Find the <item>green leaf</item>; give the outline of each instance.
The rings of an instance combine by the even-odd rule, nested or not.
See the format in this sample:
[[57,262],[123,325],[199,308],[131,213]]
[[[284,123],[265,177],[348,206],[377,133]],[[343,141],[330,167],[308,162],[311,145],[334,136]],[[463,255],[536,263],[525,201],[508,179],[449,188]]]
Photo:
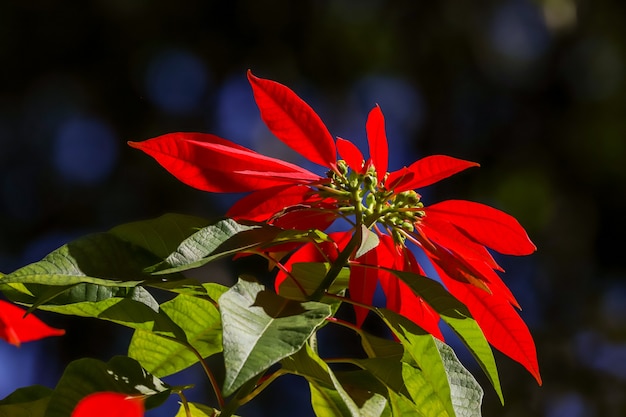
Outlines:
[[411,400],[405,396],[398,394],[393,391],[389,391],[388,400],[391,407],[392,415],[400,417],[431,417],[426,410],[421,410],[417,408],[415,403]]
[[186,270],[199,267],[216,259],[259,246],[261,244],[272,240],[280,233],[282,229],[263,224],[242,224],[230,219],[223,219],[196,232],[186,239],[162,262],[149,269],[153,274],[164,274]]
[[405,357],[402,363],[402,373],[406,388],[418,408],[429,410],[428,415],[455,416],[455,412],[451,398],[450,388],[445,368],[434,338],[409,320],[390,310],[384,309],[376,309],[377,314],[384,320],[402,344],[405,350]]
[[43,417],[53,392],[51,389],[40,385],[35,385],[18,389],[0,401],[0,417]]
[[399,361],[403,357],[404,350],[401,344],[391,340],[378,337],[367,332],[362,331],[359,334],[361,338],[361,343],[364,350],[370,358],[391,358]]
[[158,406],[166,399],[170,392],[169,386],[147,372],[135,360],[121,356],[116,356],[107,363],[94,359],[88,358],[80,359],[69,364],[56,387],[48,405],[45,417],[65,417],[70,416],[73,409],[81,399],[92,393],[105,391],[144,396],[146,408],[152,408]]
[[[279,288],[280,295],[288,298],[302,301],[306,300],[308,296],[314,293],[322,282],[330,268],[330,263],[314,262],[293,263],[291,273],[300,286],[298,287],[293,279],[285,279],[281,284]],[[349,278],[349,268],[343,268],[333,282],[328,290],[329,293],[337,294],[348,288]],[[325,298],[323,302],[330,303],[337,303],[336,299]],[[306,295],[301,294],[303,289]]]
[[457,417],[472,417],[481,415],[481,406],[483,395],[483,391],[481,387],[470,372],[461,364],[452,348],[440,341],[435,339],[448,379],[451,392],[451,396],[455,412]]
[[496,364],[493,352],[480,328],[465,305],[448,292],[441,284],[423,276],[409,272],[386,269],[407,284],[412,290],[429,304],[453,330],[468,348],[487,376],[499,397],[501,402],[504,403],[502,391]]
[[317,231],[286,230],[263,223],[248,222],[241,223],[231,219],[223,219],[198,231],[182,242],[175,251],[170,254],[164,261],[148,269],[153,274],[167,274],[199,267],[215,260],[241,252],[270,247],[286,243],[295,242],[325,241],[329,239],[324,233]]
[[297,375],[305,377],[309,383],[311,394],[311,402],[315,412],[318,417],[332,417],[336,416],[361,417],[361,412],[357,405],[343,387],[330,368],[311,348],[306,342],[301,350],[281,361],[282,366],[284,371]]
[[456,416],[455,411],[450,411],[447,402],[454,409],[455,405],[452,401],[452,397],[448,399],[443,398],[437,387],[433,385],[432,379],[427,372],[423,372],[417,365],[395,359],[383,358],[369,358],[365,359],[354,359],[350,361],[373,375],[389,389],[389,401],[393,410],[399,409],[403,412],[399,414],[394,410],[394,415],[404,416],[405,414],[412,415],[437,416]]
[[199,229],[208,225],[210,221],[198,217],[180,214],[174,214],[170,213],[157,218],[129,223],[117,226],[109,231],[110,233],[126,241],[130,242],[147,250],[162,259],[167,257],[171,253],[175,251],[181,242]]
[[482,330],[474,319],[462,311],[455,310],[453,311],[448,311],[441,317],[457,335],[468,348],[490,381],[502,404],[504,404],[504,399],[496,364],[492,349],[486,339]]
[[185,334],[159,307],[157,303],[147,291],[141,287],[135,287],[127,298],[114,297],[94,302],[80,302],[63,305],[43,305],[40,309],[68,315],[74,315],[82,317],[91,317],[109,321],[135,329],[140,329],[165,335],[169,337],[185,340]]
[[407,390],[406,383],[403,377],[403,367],[408,365],[397,358],[366,358],[364,359],[351,359],[350,362],[355,364],[367,371],[375,377],[388,388],[397,393],[410,398],[410,394]]
[[[194,403],[187,403],[189,409],[189,413],[188,415],[183,404],[181,404],[179,409],[177,413],[174,417],[211,417],[219,416],[219,411],[211,407],[202,404]],[[237,417],[236,415],[232,417]]]
[[146,289],[140,286],[134,287],[113,287],[84,283],[67,286],[48,286],[36,284],[32,284],[28,285],[29,290],[35,297],[35,301],[34,305],[38,307],[41,305],[51,308],[55,307],[57,312],[64,313],[64,306],[68,306],[67,309],[72,309],[71,304],[80,303],[90,303],[95,305],[99,302],[114,298],[120,299],[123,298],[130,299],[144,304],[148,307],[154,310],[158,310],[158,303]]
[[350,398],[346,392],[341,393],[335,386],[331,388],[323,385],[310,382],[309,384],[311,395],[311,401],[312,407],[317,417],[360,417],[356,405],[349,407],[346,403],[346,398]]
[[28,265],[2,277],[2,283],[13,283],[40,284],[58,286],[69,286],[82,283],[88,283],[111,287],[133,287],[152,277],[142,271],[149,265],[154,264],[156,258],[144,249],[106,233],[101,233],[86,236],[62,246],[49,254],[40,261]]
[[161,334],[142,329],[135,330],[129,346],[128,355],[141,363],[143,367],[157,377],[164,377],[182,370],[198,362],[200,357],[204,358],[212,355],[222,350],[221,323],[219,311],[212,302],[199,297],[184,294],[180,294],[173,299],[161,305],[161,310],[185,332],[186,340],[174,340]]
[[[402,372],[404,381],[407,389],[418,409],[423,410],[430,409],[434,415],[465,416],[471,416],[480,415],[480,405],[483,393],[481,388],[470,373],[463,366],[458,360],[451,348],[425,332],[409,320],[389,310],[383,309],[376,309],[377,313],[390,327],[405,349],[405,354]],[[401,395],[403,393],[398,391],[388,384],[387,385]],[[432,415],[430,410],[426,415]]]
[[360,245],[355,254],[355,258],[358,258],[377,247],[380,243],[378,235],[370,230],[365,225],[361,225],[362,237]]
[[281,364],[283,370],[292,374],[304,377],[310,382],[320,383],[332,387],[333,385],[333,380],[330,375],[328,366],[311,348],[307,342],[298,352],[297,352],[281,360]]
[[359,409],[359,415],[363,417],[390,417],[390,411],[386,397],[387,393],[387,389],[372,375],[368,372],[360,370],[352,371],[337,372],[336,376],[344,389]]
[[223,345],[226,372],[223,391],[226,396],[232,394],[243,384],[284,358],[298,351],[315,330],[330,316],[330,306],[316,302],[299,302],[287,299],[267,290],[262,285],[241,279],[219,299],[223,328]]

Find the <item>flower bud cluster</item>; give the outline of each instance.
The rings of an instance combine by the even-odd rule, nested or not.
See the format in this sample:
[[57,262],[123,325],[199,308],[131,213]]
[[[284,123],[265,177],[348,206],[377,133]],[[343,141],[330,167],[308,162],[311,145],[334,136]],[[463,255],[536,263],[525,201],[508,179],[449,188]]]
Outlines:
[[424,205],[420,200],[420,195],[413,190],[396,193],[392,190],[388,190],[379,182],[377,173],[374,166],[370,165],[365,172],[359,173],[351,170],[345,161],[339,160],[337,164],[337,170],[328,172],[329,181],[317,190],[322,197],[331,197],[337,201],[338,209],[346,216],[355,215],[355,224],[361,224],[370,227],[378,223],[387,229],[398,244],[404,243],[406,233],[412,233],[415,229],[415,225],[426,214],[423,210]]

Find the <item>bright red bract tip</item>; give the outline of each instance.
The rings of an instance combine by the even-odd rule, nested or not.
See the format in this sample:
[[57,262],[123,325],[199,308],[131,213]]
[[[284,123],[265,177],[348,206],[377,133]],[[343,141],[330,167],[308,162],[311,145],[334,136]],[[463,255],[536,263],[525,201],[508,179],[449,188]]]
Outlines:
[[82,398],[73,411],[70,417],[143,417],[144,413],[144,407],[142,398],[130,396],[126,394],[111,392],[98,392]]
[[253,90],[254,97],[260,111],[262,119],[273,134],[279,139],[301,155],[314,163],[331,168],[336,165],[336,148],[331,134],[315,111],[289,88],[277,82],[256,77],[248,70],[248,78]]
[[47,325],[35,316],[31,314],[25,316],[25,310],[7,301],[0,300],[0,337],[9,343],[18,346],[22,343],[36,340],[52,336],[59,336],[65,334],[64,330],[51,327]]
[[377,104],[370,112],[366,124],[366,128],[368,143],[370,151],[370,160],[374,166],[376,171],[379,175],[379,182],[386,173],[388,168],[388,144],[385,131],[384,117],[380,108]]

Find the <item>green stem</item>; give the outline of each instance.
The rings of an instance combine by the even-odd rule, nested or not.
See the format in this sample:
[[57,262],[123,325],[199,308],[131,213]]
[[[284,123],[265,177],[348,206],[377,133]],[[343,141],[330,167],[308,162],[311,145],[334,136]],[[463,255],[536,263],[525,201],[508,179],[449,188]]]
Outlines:
[[194,347],[189,344],[185,346],[187,346],[194,354],[198,359],[210,382],[213,390],[215,394],[220,408],[224,406],[225,402],[220,389],[217,381],[215,377],[202,356]]
[[253,378],[247,382],[237,391],[232,399],[223,409],[220,414],[220,417],[228,417],[232,416],[239,407],[244,404],[244,400],[252,393],[262,375]]
[[309,298],[311,301],[318,301],[323,297],[327,290],[347,263],[353,253],[362,242],[362,231],[361,227],[363,219],[362,207],[360,190],[354,187],[351,191],[351,197],[355,212],[355,233],[344,249],[339,255],[316,290]]
[[326,275],[318,287],[309,298],[311,301],[318,301],[325,295],[326,291],[337,277],[343,268],[347,263],[351,255],[361,242],[362,238],[362,231],[360,226],[357,226],[354,234],[349,242],[331,266]]
[[197,349],[187,342],[182,341],[174,337],[164,336],[166,335],[159,335],[168,340],[178,343],[183,346],[190,350],[196,357],[200,363],[210,382],[217,399],[220,408],[223,408],[225,402],[220,389],[218,383],[208,365],[202,356]]
[[276,379],[280,376],[286,374],[286,372],[282,370],[278,370],[266,378],[258,385],[247,395],[243,397],[239,400],[240,405],[243,405],[250,401],[265,389],[269,385]]
[[192,417],[191,411],[188,404],[186,397],[182,391],[178,391],[177,393],[181,399],[181,402],[185,411],[185,413],[186,417]]

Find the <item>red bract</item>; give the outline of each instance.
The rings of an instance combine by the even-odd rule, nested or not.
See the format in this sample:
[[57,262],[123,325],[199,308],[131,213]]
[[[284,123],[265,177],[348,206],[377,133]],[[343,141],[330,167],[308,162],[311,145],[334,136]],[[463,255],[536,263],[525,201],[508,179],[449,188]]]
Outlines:
[[72,412],[71,417],[142,417],[144,414],[144,408],[143,401],[140,397],[130,396],[126,394],[111,392],[98,392],[87,396],[80,400]]
[[0,300],[0,337],[9,343],[19,347],[21,343],[41,339],[46,337],[63,335],[66,331],[48,326],[32,314],[27,315],[25,310],[7,301]]
[[[364,227],[377,233],[380,244],[356,258],[356,252],[350,254],[351,268],[348,296],[357,303],[371,305],[376,286],[380,284],[386,295],[388,307],[409,318],[437,337],[442,338],[438,325],[439,318],[432,308],[405,284],[389,273],[377,268],[389,268],[425,275],[406,243],[411,242],[421,249],[435,267],[448,290],[467,306],[491,344],[523,365],[540,381],[534,341],[515,309],[519,305],[496,271],[502,271],[491,255],[490,250],[511,255],[525,255],[533,252],[535,247],[520,224],[511,216],[489,206],[469,201],[451,200],[425,206],[415,189],[428,186],[478,164],[444,155],[428,156],[396,171],[388,172],[388,147],[383,113],[377,105],[368,114],[366,127],[369,155],[367,160],[354,144],[344,139],[335,142],[317,114],[290,89],[276,82],[262,79],[247,73],[263,120],[274,135],[308,160],[330,169],[325,178],[288,162],[264,156],[213,135],[194,133],[174,133],[131,145],[145,151],[183,182],[199,189],[218,192],[251,191],[248,195],[235,204],[226,215],[234,218],[269,222],[285,228],[325,230],[336,218],[345,217],[355,226],[352,230],[331,236],[337,240],[335,246],[321,245],[318,249],[308,243],[294,253],[277,277],[276,288],[288,277],[289,268],[296,262],[317,262],[336,259],[356,231]],[[357,325],[364,321],[368,310],[356,307]]]

